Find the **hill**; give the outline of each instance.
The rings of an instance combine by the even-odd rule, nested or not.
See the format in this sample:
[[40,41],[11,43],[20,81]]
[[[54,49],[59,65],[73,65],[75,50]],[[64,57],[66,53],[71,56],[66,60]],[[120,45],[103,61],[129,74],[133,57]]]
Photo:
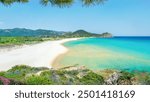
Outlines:
[[46,30],[40,29],[34,30],[22,28],[15,28],[13,29],[0,29],[0,36],[10,36],[8,37],[13,36],[13,37],[16,36],[43,36],[41,37],[48,36],[53,36],[60,35],[66,32],[56,31],[50,30]]
[[78,30],[74,32],[68,32],[60,31],[46,30],[40,29],[34,30],[22,28],[16,28],[12,29],[0,29],[0,36],[11,37],[18,37],[22,36],[21,37],[25,36],[34,37],[32,36],[37,37],[54,37],[54,38],[58,37],[63,38],[68,37],[66,38],[70,37],[68,38],[75,37],[112,37],[112,34],[109,33],[97,34],[85,31],[86,30]]
[[85,31],[86,30],[78,30],[76,31],[71,33],[71,32],[64,35],[64,36],[73,37],[112,37],[112,34],[105,32],[107,33],[97,34],[93,33]]

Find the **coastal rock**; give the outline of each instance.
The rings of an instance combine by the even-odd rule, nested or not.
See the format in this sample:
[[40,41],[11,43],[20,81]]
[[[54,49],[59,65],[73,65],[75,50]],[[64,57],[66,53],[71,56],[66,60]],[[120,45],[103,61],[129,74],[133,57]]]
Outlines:
[[109,76],[109,78],[105,81],[107,85],[117,85],[118,83],[118,79],[120,78],[121,74],[118,72],[114,72],[113,74]]
[[137,86],[138,83],[135,77],[132,73],[124,71],[119,71],[115,72],[108,77],[108,79],[106,79],[105,84],[108,85],[135,85],[136,84]]

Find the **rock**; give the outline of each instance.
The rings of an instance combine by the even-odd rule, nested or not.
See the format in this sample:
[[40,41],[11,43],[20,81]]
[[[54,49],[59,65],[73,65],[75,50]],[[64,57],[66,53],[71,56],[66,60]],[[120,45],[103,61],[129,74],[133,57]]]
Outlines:
[[118,72],[114,72],[113,74],[109,76],[109,78],[104,82],[108,85],[117,85],[118,83],[118,79],[120,78],[121,74]]

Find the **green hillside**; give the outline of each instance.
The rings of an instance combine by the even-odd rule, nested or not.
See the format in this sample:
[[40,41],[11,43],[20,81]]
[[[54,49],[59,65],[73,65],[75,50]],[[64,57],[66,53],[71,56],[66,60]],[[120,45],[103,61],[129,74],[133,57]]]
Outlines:
[[44,30],[42,29],[34,30],[22,28],[15,28],[13,29],[0,29],[0,46],[13,45],[29,44],[36,43],[48,40],[55,40],[67,38],[71,38],[86,37],[112,37],[112,34],[108,33],[97,34],[85,31],[86,30],[78,30],[74,32],[55,31],[51,30]]
[[42,29],[34,30],[22,28],[16,28],[12,29],[0,29],[0,36],[11,37],[21,37],[25,36],[34,37],[107,37],[105,36],[110,37],[111,37],[113,36],[109,33],[97,34],[85,31],[86,30],[78,30],[74,32],[57,31],[50,30],[46,30]]
[[46,30],[40,29],[34,30],[22,28],[15,28],[13,29],[0,29],[0,36],[10,36],[8,37],[13,36],[13,37],[16,36],[43,36],[41,37],[47,36],[54,37],[52,36],[60,35],[64,33],[66,33],[61,31]]

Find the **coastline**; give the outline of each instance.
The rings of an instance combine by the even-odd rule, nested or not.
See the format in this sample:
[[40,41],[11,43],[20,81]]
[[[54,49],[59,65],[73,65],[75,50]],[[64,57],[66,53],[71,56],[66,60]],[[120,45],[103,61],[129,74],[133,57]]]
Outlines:
[[53,41],[48,41],[32,45],[26,46],[21,47],[21,48],[10,50],[11,51],[0,52],[0,71],[4,71],[8,70],[14,66],[17,65],[28,65],[34,67],[45,67],[52,68],[52,64],[57,57],[62,54],[63,54],[69,50],[61,44],[66,42],[81,39],[79,38],[67,38],[69,39],[65,39]]

